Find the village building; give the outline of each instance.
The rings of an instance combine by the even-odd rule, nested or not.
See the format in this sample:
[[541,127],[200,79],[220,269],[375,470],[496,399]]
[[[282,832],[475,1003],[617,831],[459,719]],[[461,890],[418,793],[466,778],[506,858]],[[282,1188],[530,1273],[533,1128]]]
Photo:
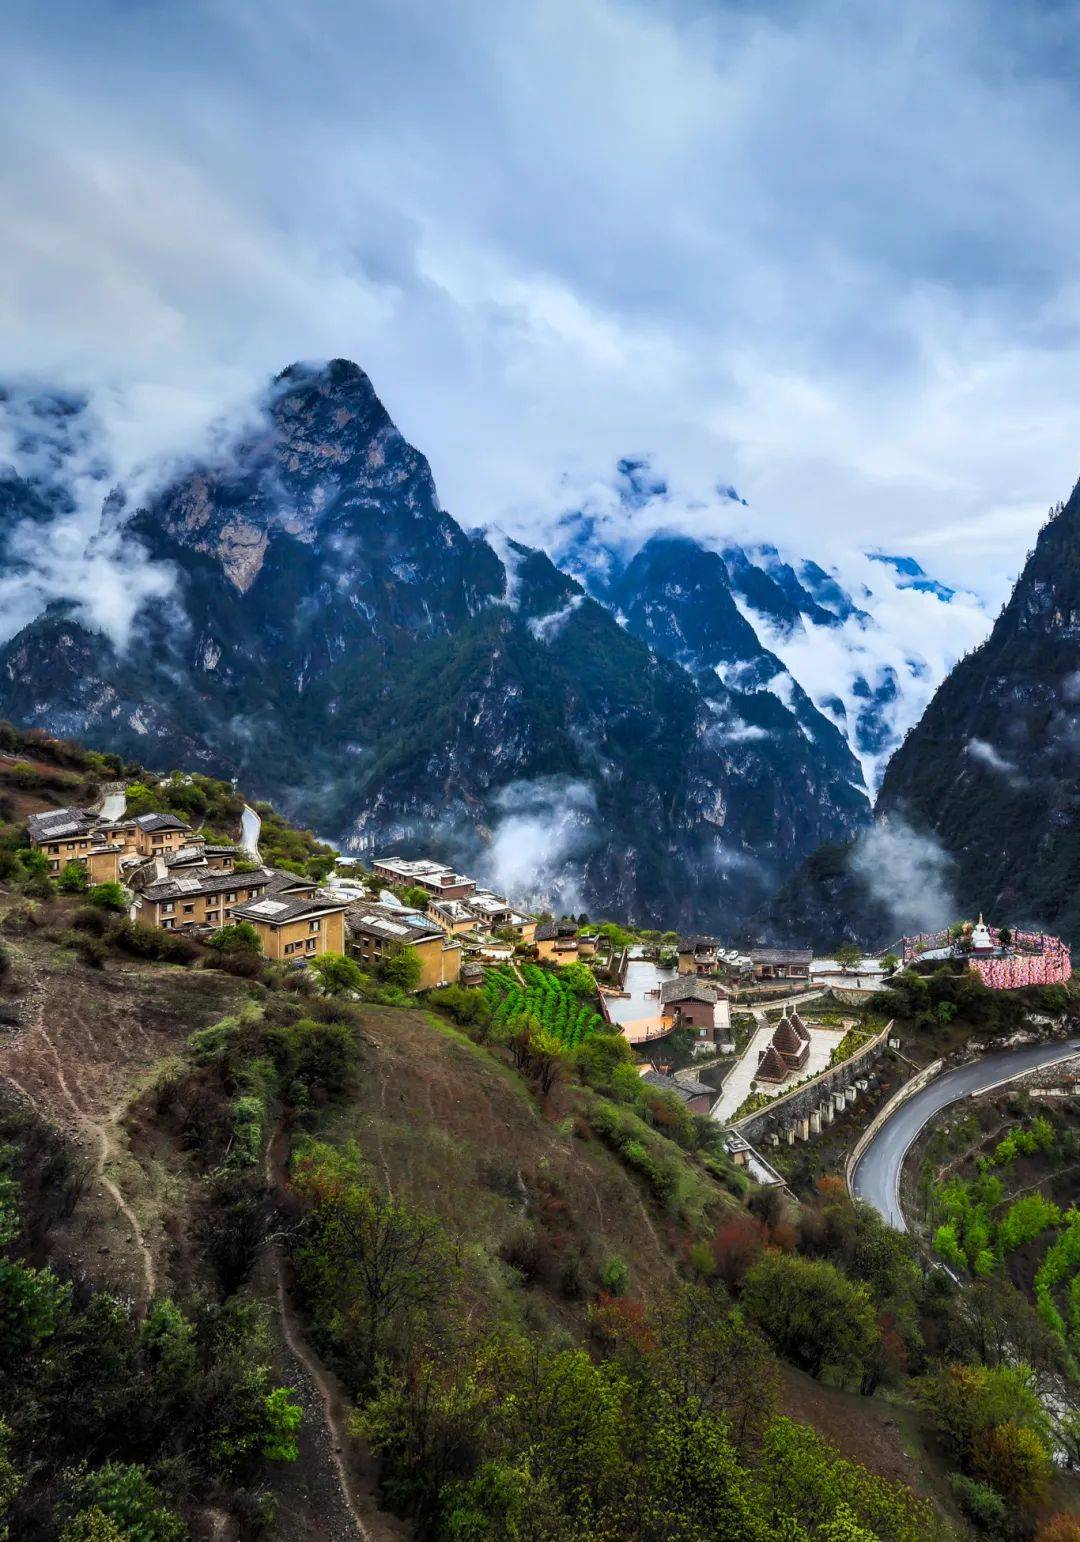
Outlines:
[[423,990],[458,982],[461,970],[462,946],[458,938],[445,932],[438,924],[412,912],[361,902],[348,905],[345,915],[347,949],[366,970],[374,969],[400,948],[413,949],[420,963],[420,977],[416,989]]
[[172,814],[149,813],[96,824],[97,831],[104,838],[122,845],[125,857],[134,856],[144,859],[171,854],[187,844],[193,832],[190,825]]
[[978,921],[971,931],[970,953],[977,956],[988,956],[996,954],[999,950],[991,935],[989,928],[985,922],[981,912]]
[[265,957],[277,961],[307,959],[327,953],[345,953],[344,919],[346,903],[323,889],[309,894],[278,892],[235,906],[230,917],[236,923],[246,922],[255,928]]
[[728,1037],[730,1030],[730,1005],[727,993],[720,984],[681,976],[675,979],[663,981],[660,987],[661,1028],[663,1032],[686,1029],[704,1043],[713,1043]]
[[719,961],[719,944],[715,938],[704,936],[693,936],[680,939],[677,945],[679,973],[685,975],[706,975],[716,973]]
[[56,875],[71,861],[83,863],[91,884],[119,880],[128,858],[144,859],[174,851],[191,835],[190,826],[170,815],[150,814],[127,820],[107,822],[80,808],[69,807],[31,815],[27,821],[29,844],[45,853],[49,874]]
[[163,857],[165,865],[170,873],[184,871],[208,869],[220,871],[233,871],[237,860],[237,848],[231,845],[209,844],[201,836],[191,835],[186,843]]
[[937,933],[903,937],[901,947],[905,967],[954,959],[978,974],[986,988],[998,990],[1018,989],[1036,985],[1065,984],[1072,976],[1071,949],[1061,938],[1047,933],[989,926],[981,915],[974,926],[970,922]]
[[122,880],[121,862],[124,849],[118,844],[104,843],[90,848],[86,855],[85,862],[88,880],[92,886],[108,882],[118,882]]
[[476,917],[463,900],[431,900],[426,909],[426,915],[449,935],[463,935],[473,932],[477,926]]
[[479,961],[470,959],[461,963],[459,982],[463,987],[478,988],[483,985],[484,977],[483,967]]
[[166,871],[160,873],[156,867],[142,870],[133,879],[135,897],[133,911],[140,922],[167,930],[217,929],[232,922],[239,907],[264,897],[286,898],[307,897],[315,892],[315,882],[286,872],[265,868],[242,874],[207,869],[201,873],[183,873],[173,876]]
[[764,1051],[760,1052],[755,1074],[755,1080],[774,1083],[782,1083],[790,1074],[790,1068],[771,1041]]
[[811,1043],[811,1031],[794,1006],[788,1009],[787,1018],[801,1039],[807,1044]]
[[755,979],[759,981],[788,980],[809,981],[813,953],[811,948],[757,948],[749,950]]
[[680,1074],[679,1078],[664,1073],[649,1065],[644,1065],[641,1072],[641,1081],[647,1085],[671,1094],[684,1104],[691,1113],[707,1115],[717,1095],[715,1089],[700,1081]]
[[579,947],[576,924],[568,921],[554,921],[538,925],[535,930],[533,940],[536,946],[539,960],[544,961],[553,960],[558,963],[574,962],[578,959]]
[[474,894],[477,888],[475,881],[429,859],[412,859],[382,858],[373,860],[372,869],[374,874],[399,887],[421,887],[434,898],[448,900],[452,899],[463,900]]
[[594,932],[578,932],[577,940],[579,957],[584,958],[596,956],[598,944],[598,936]]
[[771,1047],[776,1050],[790,1070],[794,1071],[804,1067],[809,1057],[810,1047],[809,1034],[804,1038],[788,1017],[781,1017],[771,1040]]
[[95,831],[97,820],[76,808],[62,808],[57,810],[31,815],[27,821],[27,831],[31,846],[41,850],[47,859],[49,873],[58,873],[70,860],[86,861],[90,848],[102,844]]
[[463,902],[478,924],[492,931],[499,930],[506,926],[512,913],[512,906],[504,899],[487,890],[477,889],[475,893]]

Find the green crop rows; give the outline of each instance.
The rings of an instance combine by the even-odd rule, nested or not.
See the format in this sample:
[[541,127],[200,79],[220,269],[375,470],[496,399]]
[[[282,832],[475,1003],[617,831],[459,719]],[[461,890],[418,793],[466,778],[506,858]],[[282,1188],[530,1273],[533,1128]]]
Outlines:
[[492,1026],[512,1032],[536,1023],[552,1034],[567,1048],[575,1047],[591,1034],[606,1027],[604,1018],[555,973],[545,970],[526,962],[521,968],[525,989],[507,966],[486,970],[483,990],[493,1010]]

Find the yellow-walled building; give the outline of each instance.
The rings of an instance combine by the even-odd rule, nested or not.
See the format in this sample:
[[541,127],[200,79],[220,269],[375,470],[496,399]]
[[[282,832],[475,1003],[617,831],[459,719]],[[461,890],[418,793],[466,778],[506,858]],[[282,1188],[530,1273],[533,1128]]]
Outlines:
[[458,983],[461,968],[462,946],[457,937],[444,931],[439,925],[411,912],[359,901],[348,908],[346,924],[349,951],[366,970],[376,968],[398,949],[407,947],[415,952],[420,962],[421,970],[417,990],[431,989],[445,984]]
[[278,961],[316,957],[325,953],[345,953],[344,917],[346,902],[336,899],[327,891],[317,891],[307,896],[271,895],[237,907],[233,912],[233,921],[250,923],[259,935],[263,953],[270,959]]

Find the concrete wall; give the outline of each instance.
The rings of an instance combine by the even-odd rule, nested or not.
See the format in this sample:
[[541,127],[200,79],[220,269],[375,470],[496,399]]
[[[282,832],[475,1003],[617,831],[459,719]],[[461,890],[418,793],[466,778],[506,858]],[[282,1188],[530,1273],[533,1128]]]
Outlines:
[[850,1193],[855,1167],[872,1139],[890,1116],[913,1095],[924,1087],[941,1072],[944,1062],[937,1060],[910,1079],[877,1113],[848,1156],[845,1166],[845,1182]]

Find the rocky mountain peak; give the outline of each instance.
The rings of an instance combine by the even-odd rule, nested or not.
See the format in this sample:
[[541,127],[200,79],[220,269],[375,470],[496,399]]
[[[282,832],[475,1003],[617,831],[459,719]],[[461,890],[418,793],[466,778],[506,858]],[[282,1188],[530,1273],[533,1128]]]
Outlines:
[[[684,670],[672,637],[626,625],[540,550],[467,533],[439,504],[428,461],[398,433],[365,372],[345,359],[322,365],[294,364],[276,378],[241,428],[129,518],[117,503],[115,531],[174,579],[142,604],[123,651],[72,615],[44,610],[0,652],[0,714],[137,757],[152,766],[197,765],[242,779],[324,833],[362,851],[421,846],[510,888],[516,872],[560,874],[562,899],[574,907],[704,924],[742,913],[804,852],[861,826],[870,811],[840,735],[783,676],[779,690],[734,691],[691,650]],[[691,546],[668,552],[674,588],[690,590],[701,555]],[[726,623],[754,638],[731,603],[723,561],[711,554],[713,593],[727,597]],[[668,618],[677,631],[708,623],[708,591],[696,606],[671,605]],[[644,465],[624,467],[629,498],[663,496]]]

